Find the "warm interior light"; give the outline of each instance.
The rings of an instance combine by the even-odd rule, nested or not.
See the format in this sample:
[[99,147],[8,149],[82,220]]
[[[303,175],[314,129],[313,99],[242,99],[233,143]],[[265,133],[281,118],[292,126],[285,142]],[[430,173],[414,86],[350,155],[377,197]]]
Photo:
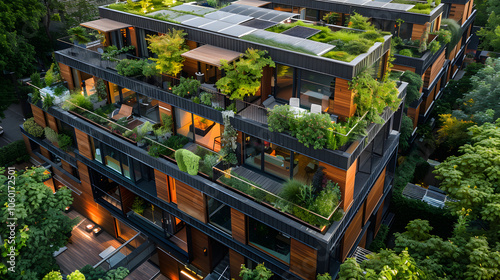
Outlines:
[[99,227],[97,227],[93,229],[94,234],[96,234],[100,232],[101,230],[101,228]]
[[94,225],[90,224],[89,224],[85,227],[89,230],[93,229]]
[[181,275],[182,274],[189,278],[193,280],[199,280],[195,278],[186,272],[185,271],[181,271]]
[[67,206],[65,209],[65,211],[68,211],[70,208],[70,206]]

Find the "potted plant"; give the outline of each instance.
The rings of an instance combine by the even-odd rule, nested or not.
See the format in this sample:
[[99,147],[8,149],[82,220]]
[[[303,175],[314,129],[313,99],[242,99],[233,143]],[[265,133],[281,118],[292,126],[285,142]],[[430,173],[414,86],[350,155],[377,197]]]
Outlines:
[[153,131],[153,125],[148,121],[144,123],[140,126],[133,129],[136,131],[134,131],[137,135],[136,139],[138,147],[144,148],[146,145],[146,141],[145,137],[152,131]]
[[85,47],[87,46],[85,45],[91,41],[89,35],[89,34],[85,28],[81,26],[76,26],[78,27],[70,28],[68,31],[68,35],[70,36],[70,40],[74,42],[76,44],[74,45],[79,45]]
[[180,84],[174,87],[172,91],[175,94],[181,97],[188,98],[192,95],[197,92],[199,87],[200,87],[200,82],[197,80],[193,78],[187,78],[181,77],[180,80]]
[[132,211],[140,215],[143,215],[144,210],[146,206],[145,207],[144,201],[143,199],[139,197],[135,197],[134,201],[131,207]]
[[177,76],[180,72],[182,70],[184,59],[181,54],[189,50],[184,43],[185,41],[184,36],[188,35],[181,30],[171,29],[165,35],[153,36],[150,35],[145,39],[149,42],[148,47],[153,53],[157,55],[157,58],[150,58],[148,59],[154,61],[156,69],[161,73],[173,76]]
[[98,79],[95,84],[95,94],[94,94],[97,99],[94,103],[93,101],[93,106],[94,110],[96,110],[106,105],[107,101],[107,91],[106,86],[103,80],[102,79]]

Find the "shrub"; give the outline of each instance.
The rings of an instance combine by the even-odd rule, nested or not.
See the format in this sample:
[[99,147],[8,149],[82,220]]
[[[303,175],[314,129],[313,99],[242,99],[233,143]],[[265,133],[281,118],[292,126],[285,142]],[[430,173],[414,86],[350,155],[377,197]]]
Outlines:
[[202,172],[210,176],[210,178],[213,174],[213,167],[217,164],[219,160],[219,156],[216,154],[207,154],[203,159],[203,163],[201,167],[201,172]]
[[52,144],[58,143],[58,135],[54,130],[47,126],[44,130],[46,138],[51,142],[54,143]]
[[[381,34],[375,30],[369,30],[359,35],[363,38],[372,41],[380,41],[381,37]],[[383,39],[382,40],[383,42]]]
[[192,152],[188,150],[184,149],[180,149],[175,152],[175,157],[178,166],[181,171],[186,172],[191,175],[197,175],[199,166],[200,157],[196,155]]
[[331,125],[331,121],[328,114],[306,114],[297,120],[297,127],[294,133],[298,141],[308,147],[312,146],[315,149],[320,149],[324,148],[327,142],[327,137],[328,129]]
[[76,94],[72,94],[68,100],[68,101],[73,104],[65,105],[65,107],[69,107],[70,110],[74,110],[76,107],[74,106],[77,106],[85,109],[89,111],[92,111],[93,109],[93,105],[89,97],[85,97],[85,96],[79,93],[74,93]]
[[43,100],[43,103],[42,108],[47,111],[48,109],[54,105],[54,103],[55,97],[51,95],[47,94],[46,94]]
[[268,118],[268,125],[271,132],[275,131],[282,132],[286,130],[290,130],[291,122],[294,122],[294,113],[290,109],[290,105],[283,105],[281,106],[275,106],[270,112]]
[[143,69],[146,65],[148,63],[144,60],[139,60],[123,59],[117,64],[116,69],[120,75],[127,76],[135,76],[142,75],[143,71]]
[[145,208],[144,201],[142,198],[137,196],[138,197],[135,197],[134,201],[131,207],[132,210],[138,214],[141,215],[143,214]]
[[69,136],[65,134],[62,133],[57,136],[58,145],[63,151],[67,151],[72,144],[73,143],[73,139]]
[[399,51],[398,54],[401,55],[411,57],[413,57],[413,54],[411,50],[409,49],[403,49]]
[[36,123],[33,117],[28,119],[23,123],[23,127],[26,132],[34,136],[35,137],[42,137],[44,133],[44,131],[43,127],[42,127]]
[[429,51],[430,50],[432,54],[435,54],[441,47],[441,45],[439,41],[437,40],[432,41],[428,46]]
[[86,44],[90,42],[89,34],[85,28],[81,26],[77,26],[68,30],[68,35],[71,35],[70,40],[78,43],[79,44]]
[[202,104],[209,106],[213,105],[212,104],[212,100],[213,96],[211,93],[203,92],[200,95],[200,99]]
[[357,55],[367,52],[369,48],[373,45],[369,40],[361,38],[357,40],[353,40],[345,44],[344,49],[348,51],[350,54]]
[[155,68],[161,73],[175,76],[182,70],[184,59],[181,54],[189,50],[184,43],[186,34],[181,30],[171,29],[166,34],[157,36],[158,35],[148,35],[146,39],[148,42],[148,48],[153,53],[157,55],[157,58],[148,58],[151,60],[155,61]]
[[56,72],[54,70],[55,65],[53,62],[51,66],[49,69],[46,73],[44,78],[46,86],[49,87],[57,80],[58,76]]
[[162,122],[165,129],[167,133],[170,132],[172,132],[173,123],[173,119],[171,115],[168,115],[164,113],[162,113],[161,116]]
[[355,12],[350,16],[348,27],[356,29],[367,30],[374,30],[375,28],[371,23],[369,20],[369,18],[363,16]]
[[182,135],[174,135],[165,141],[165,145],[174,150],[177,150],[183,147],[189,142],[189,138],[186,137]]
[[40,73],[36,72],[35,72],[30,76],[31,82],[32,84],[37,87],[42,88],[43,86],[43,84],[41,80]]
[[382,224],[375,238],[369,247],[369,250],[373,252],[377,252],[381,250],[382,249],[386,249],[386,246],[385,241],[389,232],[389,227],[385,226],[387,225]]
[[298,201],[299,196],[301,188],[303,184],[302,182],[295,180],[289,180],[283,184],[281,192],[279,194],[280,197],[288,201],[295,203],[299,202]]
[[189,78],[180,77],[180,83],[178,86],[174,86],[172,92],[177,95],[181,97],[186,97],[192,94],[196,93],[201,83],[197,80],[191,77]]
[[23,140],[19,140],[8,144],[0,148],[0,166],[10,166],[17,163],[29,160],[30,156],[27,152],[25,144]]
[[323,57],[329,58],[342,61],[349,62],[353,60],[356,56],[354,55],[352,55],[345,51],[330,51],[323,55]]
[[63,95],[65,90],[66,89],[62,86],[57,86],[54,90],[54,95],[59,96],[59,97]]
[[200,104],[201,102],[200,98],[197,96],[195,96],[191,98],[194,103],[196,104]]

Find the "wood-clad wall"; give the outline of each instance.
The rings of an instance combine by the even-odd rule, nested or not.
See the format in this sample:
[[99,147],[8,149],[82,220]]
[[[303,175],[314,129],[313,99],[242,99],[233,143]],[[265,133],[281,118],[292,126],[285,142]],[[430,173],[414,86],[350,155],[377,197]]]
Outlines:
[[429,87],[429,86],[434,80],[440,71],[443,67],[445,60],[445,51],[443,51],[434,62],[426,71],[424,77],[424,87]]
[[457,21],[458,22],[464,18],[465,20],[466,16],[466,12],[467,13],[465,5],[457,4],[452,4],[450,8],[450,10],[448,18],[451,18]]
[[333,109],[332,113],[339,116],[342,119],[349,117],[355,114],[356,107],[354,103],[354,95],[349,88],[348,81],[344,79],[336,78],[335,85],[335,90],[333,104]]
[[158,255],[159,267],[162,274],[171,280],[179,280],[179,263],[173,258],[167,254],[162,250],[159,248],[157,249]]
[[368,230],[367,232],[366,230],[358,245],[359,247],[366,248],[366,242]]
[[201,192],[177,180],[176,181],[177,203],[179,210],[180,210],[197,219],[207,224],[206,202],[205,195]]
[[341,206],[344,211],[347,212],[353,200],[354,189],[355,175],[356,171],[357,159],[356,160],[347,171],[338,168],[324,163],[320,162],[319,166],[325,167],[324,171],[327,178],[335,182],[339,185],[342,195],[342,202]]
[[[192,264],[201,270],[205,273],[210,273],[212,266],[211,251],[212,251],[210,239],[207,235],[192,227],[190,227],[191,235],[191,242],[190,255],[192,258]],[[204,252],[205,248],[207,251],[206,255]]]
[[121,198],[122,210],[124,215],[131,211],[132,205],[136,196],[136,195],[129,190],[122,186],[119,186],[120,194]]
[[395,65],[391,68],[394,70],[406,71],[410,71],[415,73],[416,69],[414,67],[410,67],[401,65],[393,64]]
[[360,233],[362,228],[362,223],[363,211],[358,211],[358,212],[353,219],[351,223],[347,229],[344,236],[342,246],[341,260],[344,261],[346,258],[349,252],[352,248]]
[[230,275],[230,279],[240,280],[243,278],[239,276],[239,274],[241,270],[241,265],[245,263],[245,257],[238,253],[230,249],[229,250],[229,255]]
[[272,93],[272,87],[271,82],[273,78],[273,68],[267,66],[263,68],[263,75],[261,79],[261,100],[262,102],[266,100]]
[[317,250],[306,245],[292,238],[290,248],[290,271],[305,279],[315,279],[317,270]]
[[420,107],[420,103],[418,107],[416,108],[409,107],[408,109],[407,116],[411,118],[413,123],[413,129],[415,129],[416,128],[418,124],[419,113]]
[[376,220],[376,226],[375,235],[377,234],[379,230],[382,223],[383,210],[385,201],[384,200],[381,204],[377,213]]
[[43,110],[32,104],[31,103],[31,107],[33,114],[34,119],[36,123],[44,128],[46,127],[46,124],[45,115],[43,111]]
[[93,159],[93,155],[91,150],[89,138],[87,134],[75,128],[74,130],[77,143],[78,150],[80,154],[92,160]]
[[59,132],[57,123],[55,117],[47,113],[45,113],[45,117],[47,121],[49,127],[57,133]]
[[231,225],[232,235],[233,239],[242,243],[242,244],[246,244],[247,240],[246,220],[246,216],[242,213],[232,208],[231,209]]
[[369,219],[373,211],[381,198],[383,194],[384,185],[385,181],[386,168],[384,168],[384,169],[379,177],[375,183],[366,200],[365,205],[365,216],[364,223],[366,223]]
[[423,25],[421,24],[413,24],[412,34],[411,39],[414,40],[420,40],[422,36],[429,27],[430,25],[431,24],[427,23]]
[[42,155],[43,156],[48,159],[50,160],[51,159],[50,152],[46,149],[45,148],[40,146],[40,150]]
[[137,34],[136,31],[134,27],[129,27],[128,30],[129,30],[130,38],[131,45],[135,47],[135,55],[138,56],[139,56],[139,50],[137,38]]
[[60,73],[63,80],[67,81],[69,90],[73,90],[75,87],[74,82],[72,76],[72,72],[70,67],[61,63],[59,63],[58,62],[61,73]]
[[157,197],[165,201],[166,202],[170,202],[170,199],[168,191],[167,175],[155,169],[154,171],[155,175],[156,188],[157,192]]

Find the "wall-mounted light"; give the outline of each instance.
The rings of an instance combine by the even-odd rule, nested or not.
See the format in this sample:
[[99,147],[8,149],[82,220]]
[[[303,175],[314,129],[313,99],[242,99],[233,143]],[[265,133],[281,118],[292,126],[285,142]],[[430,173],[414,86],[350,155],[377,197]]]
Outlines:
[[207,256],[208,255],[208,251],[206,247],[204,247],[203,250],[204,256]]
[[185,271],[181,271],[181,275],[182,274],[189,278],[190,279],[195,280],[199,280],[195,278],[186,272]]

